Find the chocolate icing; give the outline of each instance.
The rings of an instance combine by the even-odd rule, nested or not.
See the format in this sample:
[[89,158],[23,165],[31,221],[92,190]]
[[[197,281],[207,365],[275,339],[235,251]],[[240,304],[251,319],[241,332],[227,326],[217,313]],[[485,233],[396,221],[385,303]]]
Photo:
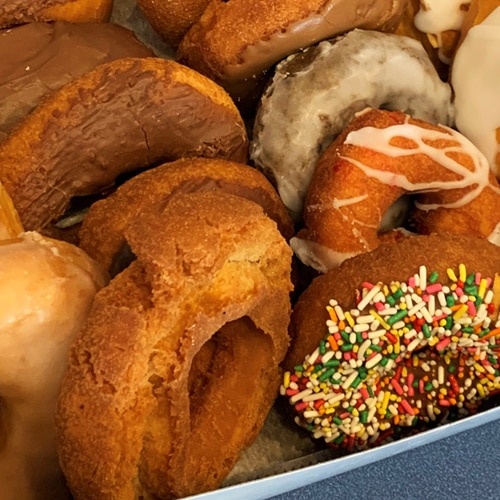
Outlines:
[[46,94],[61,87],[75,77],[94,69],[97,65],[123,57],[149,57],[153,53],[141,43],[132,32],[120,26],[108,23],[78,23],[56,22],[54,23],[32,23],[0,32],[0,141],[37,105]]

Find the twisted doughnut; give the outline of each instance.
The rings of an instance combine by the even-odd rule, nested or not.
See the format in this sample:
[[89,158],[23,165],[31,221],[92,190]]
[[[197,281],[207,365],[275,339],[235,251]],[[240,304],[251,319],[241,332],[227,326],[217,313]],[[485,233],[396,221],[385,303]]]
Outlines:
[[280,390],[293,406],[297,423],[310,431],[315,438],[351,451],[381,443],[398,428],[437,422],[454,414],[461,416],[476,411],[481,402],[500,389],[499,363],[500,335],[500,249],[484,240],[460,235],[411,236],[400,243],[384,244],[372,252],[357,256],[343,263],[338,269],[317,278],[300,298],[293,312],[290,329],[292,341],[285,363],[287,372]]
[[288,346],[287,328],[290,311],[290,271],[291,251],[273,222],[256,203],[225,193],[183,193],[172,197],[163,209],[157,206],[142,212],[126,230],[125,237],[137,258],[97,295],[88,320],[72,348],[69,369],[63,383],[57,419],[61,463],[75,499],[171,498],[185,496],[217,487],[234,465],[242,448],[256,437],[277,394],[282,371],[279,366]]
[[370,251],[380,244],[379,226],[383,215],[392,204],[405,194],[419,194],[415,199],[414,223],[418,232],[426,234],[433,232],[446,232],[477,235],[500,246],[500,188],[485,158],[470,141],[452,129],[413,119],[404,113],[368,109],[358,115],[321,157],[309,189],[304,212],[305,227],[291,241],[292,248],[303,262],[323,272],[339,264],[342,260],[362,252]]

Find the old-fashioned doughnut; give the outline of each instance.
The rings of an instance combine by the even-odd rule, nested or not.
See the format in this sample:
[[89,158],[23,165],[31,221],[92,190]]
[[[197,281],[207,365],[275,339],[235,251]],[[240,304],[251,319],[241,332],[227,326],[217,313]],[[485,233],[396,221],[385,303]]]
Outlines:
[[156,58],[124,58],[100,65],[95,69],[73,80],[53,93],[36,108],[0,146],[0,179],[11,196],[25,227],[33,231],[43,228],[62,214],[72,197],[96,193],[113,184],[117,175],[183,157],[198,156],[223,157],[237,161],[246,161],[248,141],[244,123],[236,107],[225,91],[209,79],[188,68],[173,61]]
[[446,232],[476,235],[500,246],[500,188],[484,156],[469,140],[453,129],[414,119],[401,112],[368,109],[358,115],[324,153],[320,159],[308,191],[304,213],[305,226],[291,242],[292,247],[302,261],[323,272],[337,265],[346,258],[373,249],[380,244],[379,229],[381,218],[390,205],[405,194],[416,195],[414,217],[418,233]]
[[61,21],[52,23],[35,22],[0,31],[0,112],[0,140],[4,139],[18,123],[39,104],[43,97],[76,77],[94,69],[97,65],[125,57],[147,57],[153,55],[152,51],[144,46],[131,31],[111,23],[70,23]]
[[368,106],[405,111],[417,118],[450,126],[453,120],[450,85],[441,81],[426,52],[416,40],[398,35],[362,30],[354,30],[344,36],[323,42],[291,56],[277,66],[275,73],[260,102],[254,126],[250,155],[253,162],[275,180],[279,192],[286,206],[300,219],[304,197],[319,156],[353,117],[354,113]]
[[281,390],[293,406],[296,422],[310,431],[315,438],[351,451],[381,443],[398,428],[437,423],[445,418],[459,417],[475,412],[481,402],[500,389],[499,363],[500,337],[500,249],[485,240],[463,235],[411,236],[399,243],[384,244],[372,252],[360,255],[346,261],[337,269],[317,278],[303,294],[294,309],[290,327],[292,342],[285,364],[287,368]]
[[67,243],[46,238],[35,232],[24,232],[8,194],[0,184],[0,293],[1,297],[0,318],[0,499],[5,500],[30,500],[39,499],[68,500],[70,496],[64,477],[59,467],[55,439],[54,415],[62,377],[67,365],[69,346],[87,315],[96,291],[107,283],[107,275],[99,265],[78,248]]
[[158,2],[154,0],[137,0],[137,4],[156,32],[169,44],[174,48],[176,48],[188,30],[201,16],[210,1],[211,0],[169,0],[162,2]]
[[135,219],[146,207],[165,205],[171,196],[181,193],[214,191],[228,193],[246,198],[259,204],[270,218],[274,220],[287,242],[295,232],[287,211],[274,188],[263,174],[250,166],[222,159],[191,158],[177,160],[136,175],[121,186],[112,194],[105,198],[92,204],[83,222],[79,236],[79,246],[103,265],[114,275],[130,257],[129,250],[125,244],[124,232],[129,223]]
[[45,22],[59,20],[73,22],[105,22],[109,20],[114,0],[17,0],[15,1],[3,1],[0,7],[0,28],[7,27],[37,21]]
[[456,111],[456,128],[469,138],[486,156],[493,172],[500,180],[500,93],[497,88],[500,77],[500,1],[495,0],[496,8],[489,12],[485,9],[488,2],[472,1],[470,13],[471,19],[467,18],[467,29],[464,28],[464,37],[455,54],[451,70],[451,82],[454,93],[454,103]]
[[259,0],[233,0],[229,2],[218,0],[209,3],[199,20],[192,26],[180,44],[177,56],[179,60],[213,79],[229,91],[238,104],[253,101],[255,90],[264,79],[266,70],[282,59],[300,49],[356,28],[375,29],[387,32],[395,29],[403,12],[406,1],[385,0],[374,2],[370,0],[360,0],[353,2],[349,0],[316,0],[305,2],[290,0],[263,1]]
[[280,365],[288,347],[288,336],[291,251],[274,223],[256,203],[227,193],[201,192],[176,195],[170,198],[163,210],[155,204],[151,211],[144,210],[126,230],[125,235],[136,259],[97,294],[88,321],[72,347],[69,370],[64,381],[58,410],[59,450],[62,467],[75,499],[175,498],[216,488],[235,463],[241,450],[255,438],[278,392],[282,372]]

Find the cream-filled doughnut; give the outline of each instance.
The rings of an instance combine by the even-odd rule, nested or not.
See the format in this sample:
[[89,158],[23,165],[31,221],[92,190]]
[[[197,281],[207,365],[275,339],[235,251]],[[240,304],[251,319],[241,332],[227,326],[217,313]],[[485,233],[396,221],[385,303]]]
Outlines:
[[499,88],[500,76],[500,5],[480,23],[469,29],[456,52],[451,69],[451,82],[454,93],[454,103],[456,111],[456,127],[465,135],[484,153],[494,174],[500,179],[500,92]]
[[441,81],[426,52],[416,40],[397,35],[363,30],[355,30],[332,41],[326,41],[293,55],[278,65],[271,83],[262,97],[256,117],[250,149],[250,157],[256,165],[274,179],[285,205],[297,216],[301,213],[304,197],[319,156],[353,117],[355,113],[367,107],[403,110],[415,117],[435,123],[451,124],[453,117],[450,85]]

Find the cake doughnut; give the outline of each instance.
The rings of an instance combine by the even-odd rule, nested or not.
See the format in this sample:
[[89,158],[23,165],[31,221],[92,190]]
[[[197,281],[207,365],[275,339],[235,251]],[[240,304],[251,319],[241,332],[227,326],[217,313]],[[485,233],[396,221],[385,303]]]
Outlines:
[[105,22],[109,21],[113,4],[113,0],[17,0],[10,1],[3,1],[0,7],[0,28],[3,28],[35,21],[52,21],[59,20],[71,22]]
[[103,269],[80,249],[67,243],[46,238],[35,232],[24,232],[8,194],[0,185],[0,293],[2,298],[0,310],[0,496],[3,500],[70,499],[69,491],[59,466],[55,438],[54,418],[61,381],[66,367],[69,346],[87,315],[96,292],[106,284],[108,278]]
[[35,22],[0,31],[0,59],[3,63],[0,67],[0,141],[6,137],[40,102],[45,95],[59,88],[72,79],[93,69],[100,64],[124,57],[147,57],[153,55],[152,51],[144,46],[131,31],[111,23],[70,23],[61,21],[50,23]]
[[233,0],[229,1],[216,0],[209,3],[199,20],[189,30],[181,42],[177,54],[178,60],[208,76],[223,86],[242,109],[246,103],[255,101],[255,94],[259,93],[261,84],[265,79],[265,72],[279,61],[300,49],[356,28],[374,29],[382,31],[390,31],[396,28],[402,15],[407,0],[383,0],[375,2],[368,0],[314,0],[306,2],[297,2],[293,0]]
[[170,197],[180,193],[201,192],[211,191],[228,193],[246,198],[259,204],[270,218],[276,222],[280,231],[287,241],[295,234],[292,221],[274,188],[263,174],[250,166],[222,159],[190,158],[168,163],[146,171],[135,176],[119,187],[115,192],[103,199],[93,203],[83,221],[79,234],[79,246],[100,263],[113,275],[122,267],[124,259],[130,258],[129,250],[125,244],[124,232],[129,223],[135,219],[145,208],[156,205],[161,206],[167,203]]
[[280,367],[288,346],[288,336],[291,250],[273,222],[256,203],[227,193],[199,192],[174,195],[163,208],[156,206],[142,212],[126,230],[127,241],[137,258],[97,294],[89,318],[71,350],[70,365],[64,380],[57,413],[58,446],[62,467],[75,499],[117,499],[148,498],[167,499],[186,496],[218,487],[235,463],[241,450],[256,437],[278,392],[282,371]]
[[500,332],[500,248],[484,240],[462,235],[419,235],[406,238],[402,242],[385,244],[372,251],[347,260],[337,269],[316,278],[300,298],[294,309],[290,324],[291,348],[285,361],[286,370],[280,391],[293,407],[296,422],[311,432],[312,436],[333,446],[352,451],[380,444],[397,430],[435,423],[476,412],[482,401],[500,390],[499,364]]
[[171,47],[176,48],[188,30],[201,16],[210,1],[210,0],[169,0],[158,3],[154,0],[137,0],[137,4],[154,29]]
[[16,129],[0,146],[0,179],[11,196],[26,229],[39,230],[61,216],[73,197],[97,193],[112,185],[118,175],[182,157],[200,156],[221,157],[244,162],[247,156],[248,142],[245,125],[235,105],[225,91],[209,79],[174,61],[157,58],[123,58],[102,65],[70,82],[48,96]]
[[259,104],[250,147],[250,156],[253,162],[276,182],[278,190],[285,204],[296,218],[300,218],[305,194],[318,159],[322,152],[353,117],[354,113],[367,107],[392,109],[405,111],[415,117],[436,123],[451,124],[453,120],[450,85],[441,81],[425,50],[413,39],[393,34],[358,29],[338,38],[322,42],[290,57],[278,64],[274,75]]
[[[496,8],[489,13],[483,10],[484,4],[472,2],[470,12],[472,19],[467,21],[468,28],[464,33],[464,37],[457,50],[453,59],[450,79],[454,93],[454,101],[456,112],[456,126],[458,130],[469,138],[483,153],[487,158],[493,172],[500,180],[500,94],[497,89],[500,75],[500,1],[496,1]],[[474,70],[470,71],[471,66]]]
[[415,208],[411,216],[417,233],[447,232],[476,235],[500,246],[500,188],[484,156],[469,140],[453,129],[414,119],[402,112],[367,109],[355,117],[342,133],[323,154],[319,161],[308,191],[304,212],[304,226],[290,244],[301,261],[322,272],[334,267],[347,258],[362,252],[370,251],[380,244],[379,226],[384,212],[403,195],[413,195]]

